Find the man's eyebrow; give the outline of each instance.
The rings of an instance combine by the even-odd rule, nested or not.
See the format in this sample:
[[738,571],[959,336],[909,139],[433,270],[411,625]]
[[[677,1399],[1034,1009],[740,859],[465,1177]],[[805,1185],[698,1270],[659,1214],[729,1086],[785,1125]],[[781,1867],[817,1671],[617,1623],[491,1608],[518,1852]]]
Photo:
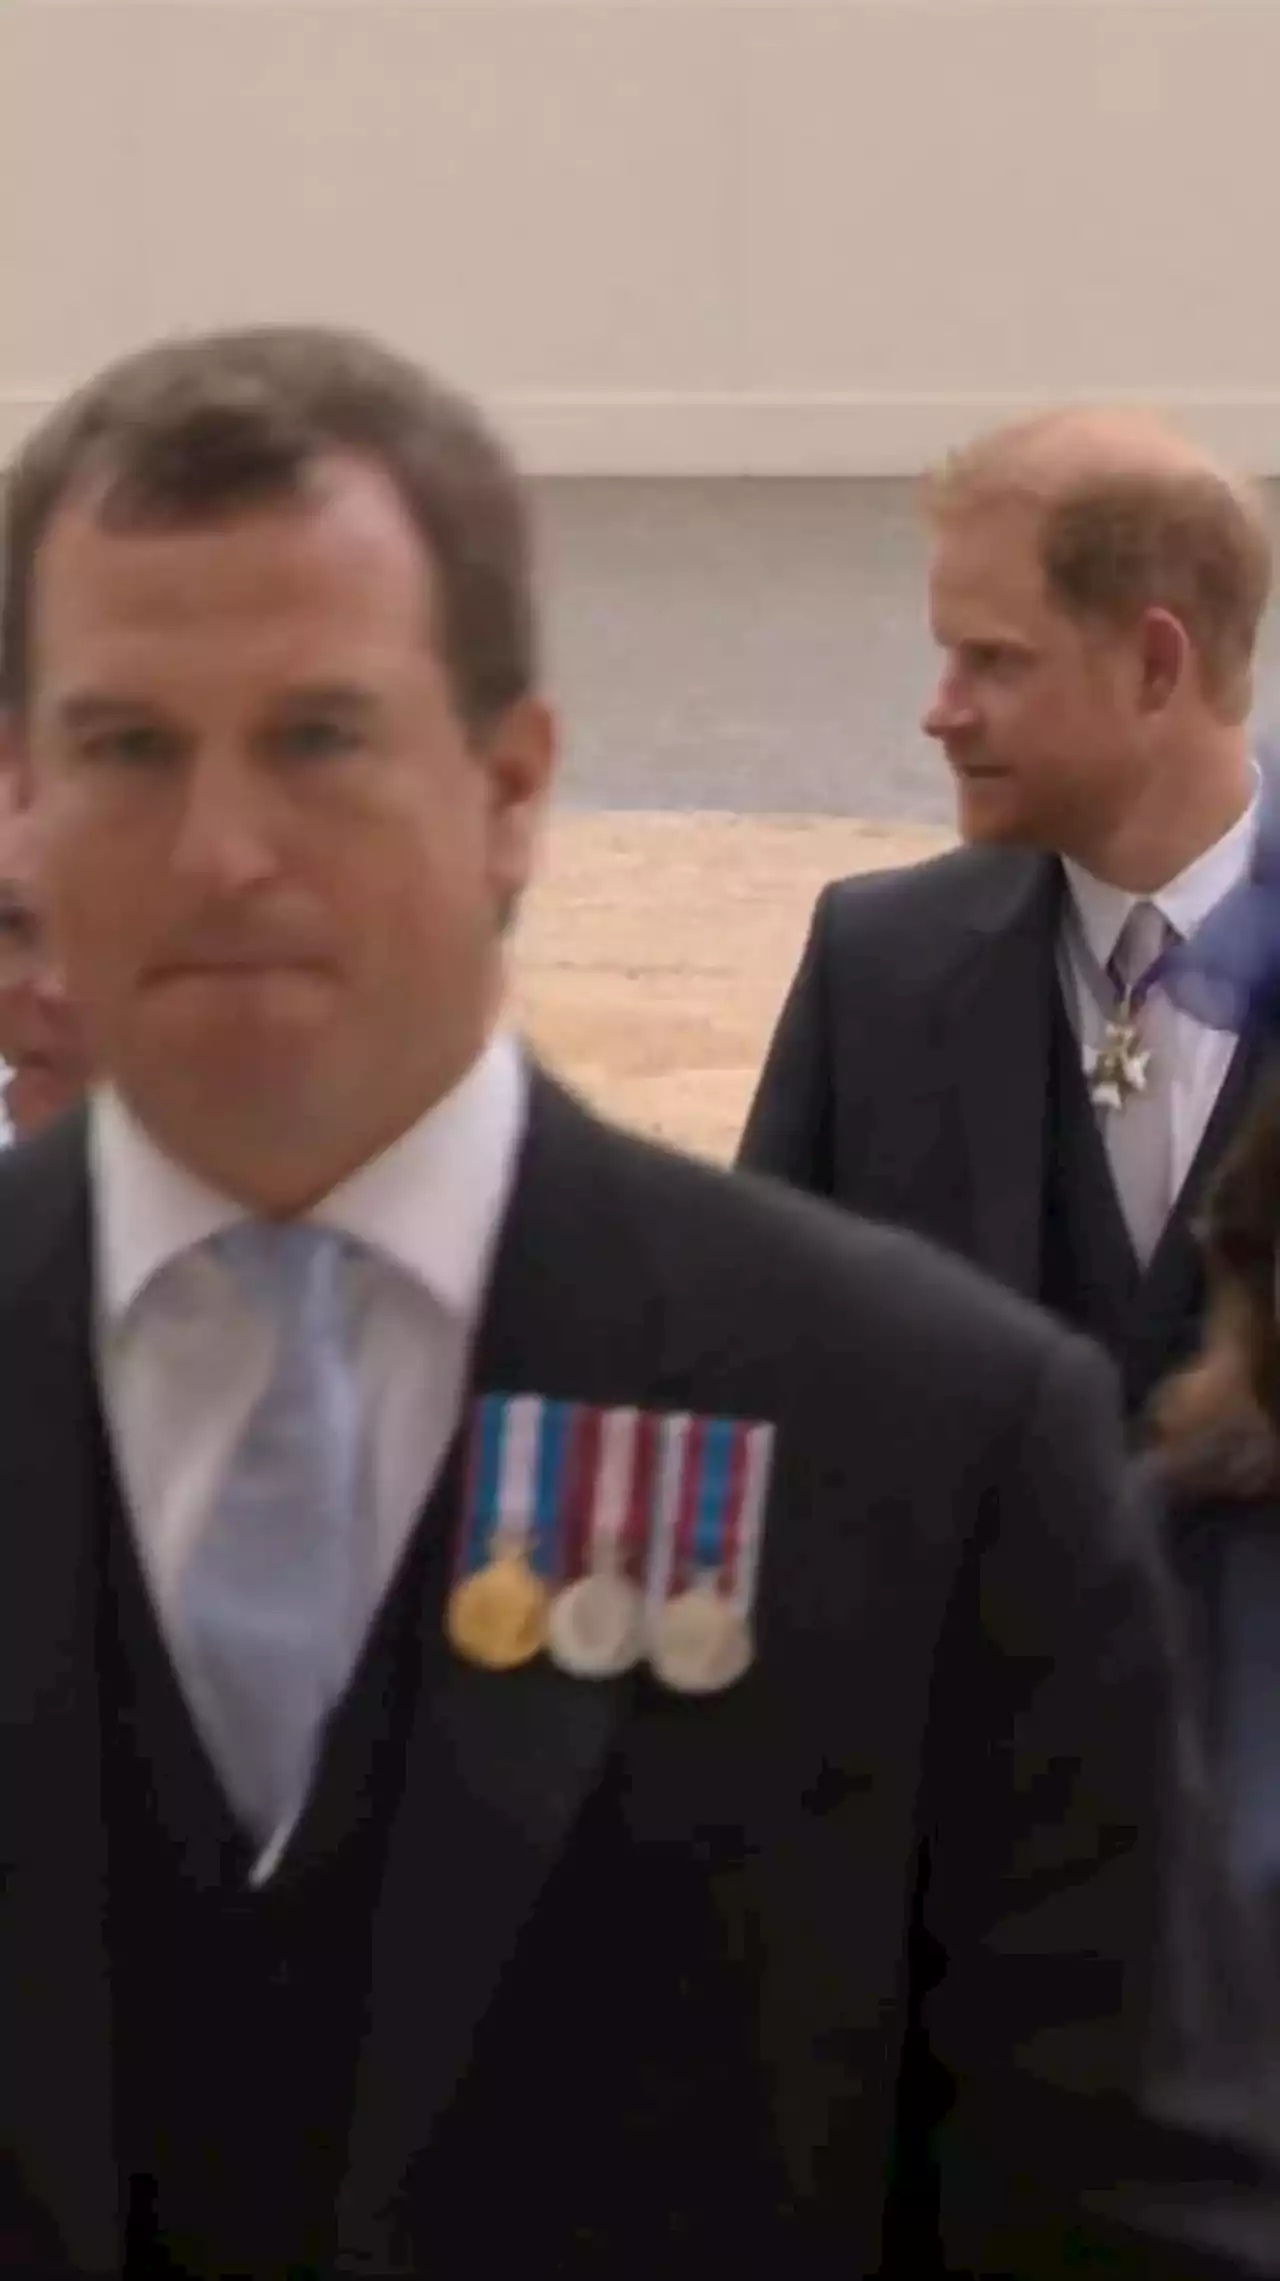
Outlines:
[[355,685],[339,682],[316,682],[294,685],[277,693],[271,698],[270,709],[277,712],[308,708],[366,716],[376,713],[379,709],[378,701],[370,692]]
[[118,696],[87,691],[73,692],[58,700],[54,708],[55,715],[61,726],[80,731],[117,723],[124,719],[135,720],[142,714],[154,714],[157,709],[150,701],[125,695]]
[[[145,717],[154,718],[164,710],[156,701],[140,696],[75,690],[57,701],[53,711],[61,727],[81,733]],[[292,685],[272,694],[268,710],[278,713],[310,708],[368,718],[380,710],[378,700],[368,691],[354,684],[327,681]]]

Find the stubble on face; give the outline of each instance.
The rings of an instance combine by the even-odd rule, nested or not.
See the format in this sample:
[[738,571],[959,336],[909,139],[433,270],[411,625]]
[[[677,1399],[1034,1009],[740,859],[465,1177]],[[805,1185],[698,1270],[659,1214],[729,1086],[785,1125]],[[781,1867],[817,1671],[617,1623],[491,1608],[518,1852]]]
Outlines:
[[1122,784],[1123,716],[1115,694],[1114,644],[1102,629],[1085,625],[1055,604],[1046,587],[1036,517],[1021,509],[975,513],[942,523],[936,533],[930,572],[930,622],[944,661],[938,694],[925,727],[941,744],[955,780],[959,829],[966,840],[1061,851],[1100,823]]

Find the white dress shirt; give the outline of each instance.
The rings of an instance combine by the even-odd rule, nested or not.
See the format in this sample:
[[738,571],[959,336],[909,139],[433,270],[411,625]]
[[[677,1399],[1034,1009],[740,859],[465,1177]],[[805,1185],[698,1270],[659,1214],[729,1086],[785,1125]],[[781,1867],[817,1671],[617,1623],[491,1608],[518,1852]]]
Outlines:
[[[216,1259],[192,1249],[247,1216],[160,1151],[112,1090],[99,1090],[91,1105],[90,1148],[95,1217],[97,1352],[106,1417],[142,1563],[165,1637],[173,1644],[176,1597],[185,1563],[211,1515],[225,1470],[273,1367],[275,1329]],[[467,1370],[527,1114],[527,1072],[514,1039],[496,1037],[454,1091],[388,1149],[331,1192],[311,1216],[352,1236],[364,1249],[350,1264],[348,1292],[363,1414],[363,1466],[377,1598],[392,1578],[460,1420]]]
[[[1246,875],[1257,834],[1260,792],[1256,792],[1250,807],[1225,835],[1157,893],[1144,898],[1104,882],[1070,859],[1062,859],[1079,928],[1098,967],[1105,971],[1116,950],[1123,927],[1138,901],[1151,901],[1182,938],[1189,938],[1225,894]],[[1234,1034],[1210,1029],[1181,1009],[1170,1009],[1174,1049],[1170,1070],[1173,1193],[1179,1193],[1195,1159],[1237,1044]],[[1082,1048],[1097,1048],[1102,1042],[1106,1018],[1070,927],[1064,929],[1061,952]]]

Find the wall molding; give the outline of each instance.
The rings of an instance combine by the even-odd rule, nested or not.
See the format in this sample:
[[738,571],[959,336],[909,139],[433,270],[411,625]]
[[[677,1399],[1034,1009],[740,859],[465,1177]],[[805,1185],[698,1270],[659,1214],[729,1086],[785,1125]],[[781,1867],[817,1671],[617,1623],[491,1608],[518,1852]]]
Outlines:
[[[956,443],[980,431],[1064,400],[1141,404],[1161,409],[1212,450],[1256,476],[1280,476],[1280,391],[1189,392],[1090,389],[1062,395],[927,394],[883,395],[740,392],[487,392],[485,402],[533,475],[776,477],[908,476],[920,473]],[[63,391],[0,391],[0,455],[8,456],[23,434]]]
[[[1188,0],[375,0],[384,13],[432,15],[563,16],[582,13],[645,16],[662,15],[703,16],[718,21],[801,14],[822,17],[875,13],[943,18],[966,13],[1055,13],[1113,18],[1118,8],[1133,14],[1166,12]],[[373,4],[373,0],[24,0],[27,8],[54,15],[99,14],[107,7],[115,14],[173,13],[181,7],[192,13],[227,14],[319,12]],[[1222,12],[1262,13],[1274,6],[1274,0],[1190,0],[1191,5]]]

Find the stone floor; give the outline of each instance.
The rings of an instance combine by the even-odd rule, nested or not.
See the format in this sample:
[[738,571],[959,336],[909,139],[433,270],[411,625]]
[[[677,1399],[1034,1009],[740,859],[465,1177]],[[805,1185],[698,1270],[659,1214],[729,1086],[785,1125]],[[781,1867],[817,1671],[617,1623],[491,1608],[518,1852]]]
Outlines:
[[592,1100],[625,1122],[718,1159],[730,1157],[819,889],[831,876],[918,860],[944,844],[947,835],[930,826],[907,829],[809,816],[561,811],[552,824],[541,877],[522,918],[515,944],[516,998],[522,1021],[544,1056]]

